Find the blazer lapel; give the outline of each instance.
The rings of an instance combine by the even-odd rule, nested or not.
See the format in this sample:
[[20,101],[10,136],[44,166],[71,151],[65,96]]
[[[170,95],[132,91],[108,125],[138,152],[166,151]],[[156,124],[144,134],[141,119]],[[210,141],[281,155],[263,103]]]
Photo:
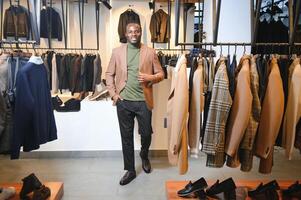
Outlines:
[[146,56],[146,48],[144,44],[141,44],[140,54],[139,67],[139,71],[141,71],[142,65],[143,67],[144,60]]
[[121,50],[121,65],[123,69],[123,70],[127,72],[127,44],[123,44]]

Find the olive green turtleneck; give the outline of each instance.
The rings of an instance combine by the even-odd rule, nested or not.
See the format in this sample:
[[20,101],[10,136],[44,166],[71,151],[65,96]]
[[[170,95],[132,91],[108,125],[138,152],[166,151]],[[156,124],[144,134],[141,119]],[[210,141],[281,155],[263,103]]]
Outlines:
[[142,88],[139,82],[138,83],[139,66],[140,48],[137,47],[132,44],[128,43],[127,48],[127,73],[128,75],[126,84],[125,88],[121,91],[120,95],[122,99],[133,101],[145,101],[144,96]]

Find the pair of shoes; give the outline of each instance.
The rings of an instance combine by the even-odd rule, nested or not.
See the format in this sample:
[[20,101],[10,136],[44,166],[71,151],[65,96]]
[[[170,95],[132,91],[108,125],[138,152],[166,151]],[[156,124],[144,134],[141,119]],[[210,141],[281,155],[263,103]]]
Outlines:
[[236,191],[235,193],[236,186],[232,178],[229,178],[225,180],[222,182],[220,184],[218,179],[208,190],[207,188],[206,192],[207,196],[220,199],[231,200],[235,200],[236,198]]
[[5,200],[9,199],[15,195],[16,193],[16,189],[13,187],[8,187],[6,188],[0,188],[0,200]]
[[39,189],[34,191],[32,200],[45,200],[50,197],[51,193],[50,189],[44,185],[41,185],[43,186]]
[[143,169],[145,173],[151,173],[152,167],[151,169],[151,165],[149,159],[146,157],[142,156],[141,152],[140,151],[140,155],[142,162],[142,169]]
[[248,192],[248,196],[252,198],[252,199],[261,200],[269,199],[274,200],[278,200],[279,198],[279,196],[277,192],[280,188],[276,180],[274,180],[264,185],[262,184],[264,183],[260,183],[255,190],[249,191]]
[[120,185],[125,185],[129,183],[134,179],[136,178],[136,172],[134,171],[127,171],[121,179],[120,181]]
[[190,180],[189,182],[185,187],[177,192],[178,196],[181,197],[198,196],[204,196],[205,193],[204,190],[208,186],[206,181],[203,177],[194,182],[192,183]]
[[79,103],[82,101],[74,98],[72,98],[68,100],[64,103],[63,102],[59,97],[60,96],[54,96],[56,97],[52,97],[52,101],[53,109],[59,112],[75,112],[80,111],[81,107],[81,104]]
[[40,189],[42,187],[42,183],[39,180],[35,175],[34,173],[33,173],[22,179],[23,184],[21,189],[20,194],[19,193],[21,199],[26,199],[28,194],[34,191],[35,190]]
[[297,199],[301,199],[301,183],[300,185],[298,181],[295,182],[295,183],[288,187],[288,189],[282,190],[282,199],[284,200]]

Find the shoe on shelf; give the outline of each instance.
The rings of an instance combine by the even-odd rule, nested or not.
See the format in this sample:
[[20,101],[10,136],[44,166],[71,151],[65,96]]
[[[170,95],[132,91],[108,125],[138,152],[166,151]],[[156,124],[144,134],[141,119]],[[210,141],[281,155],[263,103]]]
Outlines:
[[224,181],[219,183],[219,181],[218,181],[207,190],[206,189],[206,194],[210,197],[218,197],[218,199],[232,200],[236,200],[236,190],[235,192],[236,186],[232,178],[229,178],[225,180]]
[[286,200],[293,199],[301,199],[301,183],[300,185],[298,181],[295,182],[295,183],[288,187],[288,189],[282,190],[282,199]]
[[278,200],[279,198],[279,196],[277,192],[280,188],[276,180],[275,180],[268,182],[269,183],[263,185],[262,182],[255,190],[249,191],[248,192],[248,196],[255,199],[261,200],[267,199]]
[[35,190],[34,191],[32,200],[45,200],[49,198],[51,194],[50,188],[49,188],[44,185],[39,189]]
[[42,187],[42,183],[39,180],[35,175],[33,172],[32,174],[31,174],[26,177],[22,179],[23,183],[20,193],[20,195],[19,193],[21,199],[25,199],[27,194],[28,194],[34,191],[35,190],[40,189]]
[[[203,177],[194,182],[192,183],[190,180],[189,183],[185,186],[186,187],[182,189],[177,192],[178,196],[183,197],[187,197],[193,195],[198,192],[204,190],[208,186],[206,181]],[[203,193],[199,193],[200,197],[202,194]]]
[[125,185],[129,183],[136,178],[136,172],[134,171],[127,171],[121,179],[120,181],[120,185]]

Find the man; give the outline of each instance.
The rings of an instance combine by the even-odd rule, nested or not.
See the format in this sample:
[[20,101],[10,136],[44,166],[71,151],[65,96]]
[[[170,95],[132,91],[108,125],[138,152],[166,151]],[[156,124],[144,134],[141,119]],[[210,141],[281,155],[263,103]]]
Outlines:
[[125,35],[127,39],[127,43],[117,48],[113,49],[112,55],[106,73],[106,81],[108,90],[113,101],[113,105],[117,105],[117,112],[121,136],[124,164],[125,175],[120,179],[120,185],[125,185],[132,181],[136,176],[134,160],[134,118],[136,117],[138,122],[139,130],[138,130],[141,137],[141,147],[140,156],[142,160],[142,168],[147,173],[151,173],[151,165],[148,157],[148,153],[151,142],[152,129],[151,122],[153,104],[152,85],[161,81],[164,77],[164,73],[154,49],[153,49],[141,44],[141,28],[139,24],[134,23],[130,23],[127,25]]

